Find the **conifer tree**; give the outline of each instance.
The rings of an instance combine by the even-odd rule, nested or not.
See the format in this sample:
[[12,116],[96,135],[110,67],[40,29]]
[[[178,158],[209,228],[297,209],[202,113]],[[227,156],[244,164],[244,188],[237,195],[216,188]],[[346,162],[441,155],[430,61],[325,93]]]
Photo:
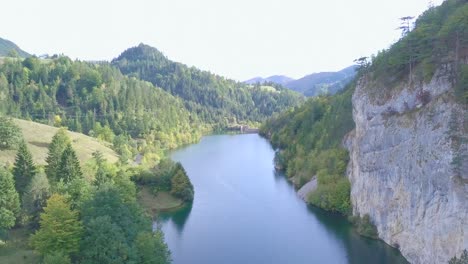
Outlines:
[[19,197],[17,192],[15,189],[13,177],[11,173],[7,170],[0,166],[0,229],[7,229],[13,227],[20,208]]
[[66,147],[62,154],[57,175],[58,180],[62,179],[64,183],[68,183],[75,179],[82,177],[82,173],[79,161],[74,150],[73,149],[71,143],[69,143]]
[[58,177],[57,175],[60,164],[63,151],[70,142],[70,140],[66,133],[66,129],[61,128],[54,136],[49,147],[49,151],[48,156],[46,159],[47,164],[45,167],[45,171],[48,177],[51,182],[58,182]]
[[46,202],[50,195],[50,186],[47,178],[44,172],[42,171],[35,174],[32,180],[27,187],[22,199],[22,205],[24,212],[28,214],[31,218],[32,227],[38,227],[39,214],[43,208],[46,204]]
[[33,161],[32,156],[24,140],[20,144],[18,151],[16,155],[14,167],[13,172],[15,182],[15,186],[17,191],[21,197],[25,191],[28,185],[36,173],[36,168]]

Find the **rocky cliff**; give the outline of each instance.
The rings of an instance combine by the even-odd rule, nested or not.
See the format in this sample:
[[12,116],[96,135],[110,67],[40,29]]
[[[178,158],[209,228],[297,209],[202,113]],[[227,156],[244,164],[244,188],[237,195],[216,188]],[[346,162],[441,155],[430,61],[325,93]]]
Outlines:
[[412,263],[446,263],[452,257],[468,247],[468,162],[467,158],[468,116],[466,105],[457,103],[453,91],[453,80],[450,80],[450,65],[443,65],[435,74],[431,81],[427,83],[414,81],[412,85],[401,84],[398,88],[387,89],[386,93],[378,93],[386,88],[378,86],[362,77],[353,95],[353,116],[356,126],[354,130],[347,135],[344,142],[350,153],[350,160],[347,171],[351,184],[351,197],[354,215],[369,214],[378,230],[380,238],[389,244],[400,249],[403,255]]

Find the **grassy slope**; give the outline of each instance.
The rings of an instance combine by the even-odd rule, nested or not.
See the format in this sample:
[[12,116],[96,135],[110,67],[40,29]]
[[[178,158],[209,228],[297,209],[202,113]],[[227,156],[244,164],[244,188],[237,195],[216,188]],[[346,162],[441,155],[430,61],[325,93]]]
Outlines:
[[27,229],[23,228],[15,229],[8,232],[8,240],[5,244],[0,246],[0,263],[5,264],[35,263],[39,263],[39,255],[30,248],[28,244],[28,238],[30,234],[28,233]]
[[[15,119],[15,123],[21,128],[24,137],[33,156],[35,163],[43,166],[48,153],[48,146],[58,129],[58,128],[30,121]],[[118,158],[117,154],[103,143],[94,138],[79,133],[71,132],[67,132],[71,139],[73,147],[75,150],[80,161],[84,162],[92,158],[92,153],[99,150],[109,162],[116,162]],[[16,151],[12,150],[0,151],[0,164],[9,162],[10,164],[14,164],[15,155]]]
[[169,192],[161,191],[155,196],[152,194],[150,189],[146,186],[141,186],[138,194],[138,198],[139,202],[147,212],[151,215],[153,215],[159,211],[174,209],[179,207],[183,205],[183,201],[171,195]]

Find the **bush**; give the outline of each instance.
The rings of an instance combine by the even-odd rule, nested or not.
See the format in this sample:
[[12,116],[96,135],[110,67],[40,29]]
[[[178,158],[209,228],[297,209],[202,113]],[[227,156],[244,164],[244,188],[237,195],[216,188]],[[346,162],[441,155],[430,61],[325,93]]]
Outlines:
[[367,214],[366,214],[362,217],[358,216],[354,216],[349,218],[350,222],[355,226],[358,233],[363,236],[374,239],[378,239],[378,232],[376,227],[372,222],[369,215]]
[[60,252],[55,252],[45,255],[42,263],[45,264],[70,264],[71,262],[70,258],[66,255]]

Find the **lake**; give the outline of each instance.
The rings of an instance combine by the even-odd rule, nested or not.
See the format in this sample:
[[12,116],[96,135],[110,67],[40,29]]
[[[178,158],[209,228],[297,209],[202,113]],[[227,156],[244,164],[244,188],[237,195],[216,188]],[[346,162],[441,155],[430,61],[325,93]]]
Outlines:
[[177,264],[196,263],[194,264],[267,263],[271,264],[280,263],[296,264],[307,263],[408,263],[397,250],[380,241],[363,238],[356,233],[344,217],[306,205],[297,195],[293,187],[282,174],[275,172],[273,163],[274,151],[268,141],[255,134],[242,135],[217,135],[204,137],[200,143],[174,151],[170,157],[183,164],[194,186],[196,196],[192,205],[176,212],[160,214],[158,223],[165,235],[165,239],[172,253],[173,263]]

